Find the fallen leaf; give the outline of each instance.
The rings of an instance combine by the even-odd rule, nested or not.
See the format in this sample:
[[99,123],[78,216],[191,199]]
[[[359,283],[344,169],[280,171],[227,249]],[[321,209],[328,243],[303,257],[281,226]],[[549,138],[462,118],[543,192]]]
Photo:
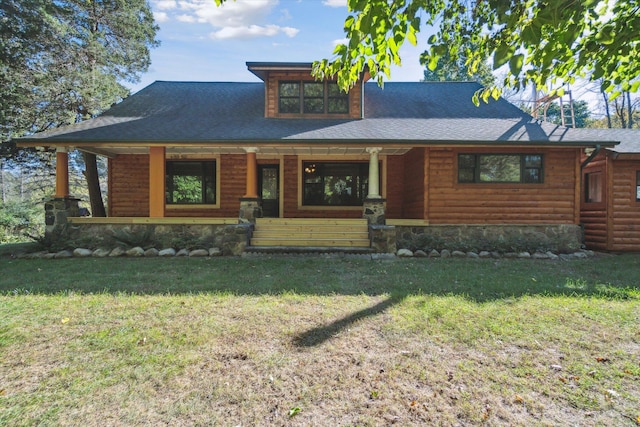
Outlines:
[[515,403],[524,404],[524,399],[520,395],[516,395],[514,399],[514,401]]
[[61,319],[61,323],[64,324],[68,323],[70,320],[70,318],[66,317],[68,318],[65,318]]
[[602,363],[606,363],[610,361],[610,359],[605,357],[596,357],[596,361]]
[[288,415],[290,418],[300,413],[301,409],[300,407],[294,407],[289,410]]

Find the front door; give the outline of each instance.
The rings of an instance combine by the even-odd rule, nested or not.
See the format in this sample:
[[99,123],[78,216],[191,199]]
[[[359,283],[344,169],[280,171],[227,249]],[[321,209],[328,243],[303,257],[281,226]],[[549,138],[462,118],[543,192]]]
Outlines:
[[262,210],[263,217],[279,217],[279,165],[269,164],[271,165],[258,165],[259,185],[259,193],[262,200]]

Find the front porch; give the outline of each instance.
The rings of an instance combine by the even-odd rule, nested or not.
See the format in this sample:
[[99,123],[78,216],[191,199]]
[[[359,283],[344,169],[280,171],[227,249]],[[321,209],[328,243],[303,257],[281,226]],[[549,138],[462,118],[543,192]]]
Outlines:
[[67,217],[65,226],[58,229],[60,234],[59,238],[90,249],[137,246],[145,249],[153,247],[159,250],[171,248],[177,251],[198,249],[212,251],[225,255],[240,255],[244,252],[279,253],[286,252],[395,253],[395,226],[369,225],[366,219],[316,218],[276,219],[259,218],[253,223],[239,223],[236,218],[147,218],[125,217],[113,218]]

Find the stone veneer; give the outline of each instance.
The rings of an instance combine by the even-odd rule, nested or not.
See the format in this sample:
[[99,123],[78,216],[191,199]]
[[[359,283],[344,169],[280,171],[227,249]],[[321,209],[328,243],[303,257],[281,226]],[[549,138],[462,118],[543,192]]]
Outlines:
[[539,251],[551,251],[559,253],[572,253],[582,248],[583,244],[583,236],[582,229],[579,225],[571,224],[562,224],[558,225],[440,225],[418,226],[396,226],[397,247],[425,251],[446,249],[464,251],[496,251],[504,253],[526,251],[534,252]]
[[262,217],[262,208],[260,203],[260,199],[252,198],[240,198],[240,204],[239,221],[242,223],[255,223],[257,218]]
[[375,253],[395,253],[397,249],[396,240],[397,242],[396,227],[383,225],[369,225],[369,231],[371,243],[371,247]]
[[219,248],[223,255],[241,255],[250,241],[253,225],[248,223],[227,225],[221,224],[209,224],[205,225],[195,224],[97,224],[68,224],[64,238],[70,244],[91,249],[104,248],[112,248],[116,246],[149,248],[154,247],[159,249],[172,248],[183,248],[198,249]]
[[53,198],[45,201],[45,234],[48,235],[63,233],[66,226],[68,217],[76,217],[80,216],[79,205],[79,199],[68,197],[64,198]]
[[367,218],[369,225],[386,225],[386,216],[384,202],[385,204],[385,199],[377,198],[366,198],[363,203],[363,218]]

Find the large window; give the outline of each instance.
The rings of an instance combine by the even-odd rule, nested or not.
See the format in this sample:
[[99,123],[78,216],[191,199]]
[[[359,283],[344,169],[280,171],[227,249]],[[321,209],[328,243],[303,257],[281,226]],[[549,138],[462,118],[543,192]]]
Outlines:
[[585,180],[584,184],[585,194],[585,201],[588,203],[599,203],[603,201],[603,176],[602,172],[594,172],[592,173],[585,174]]
[[215,161],[166,161],[166,204],[216,204],[216,165]]
[[314,206],[361,206],[368,193],[368,174],[369,166],[368,162],[357,163],[337,162],[303,162],[303,204]]
[[349,112],[348,94],[341,91],[336,82],[294,81],[284,81],[279,83],[279,112],[290,114],[345,114]]
[[543,183],[543,156],[539,154],[459,154],[458,159],[458,183]]

